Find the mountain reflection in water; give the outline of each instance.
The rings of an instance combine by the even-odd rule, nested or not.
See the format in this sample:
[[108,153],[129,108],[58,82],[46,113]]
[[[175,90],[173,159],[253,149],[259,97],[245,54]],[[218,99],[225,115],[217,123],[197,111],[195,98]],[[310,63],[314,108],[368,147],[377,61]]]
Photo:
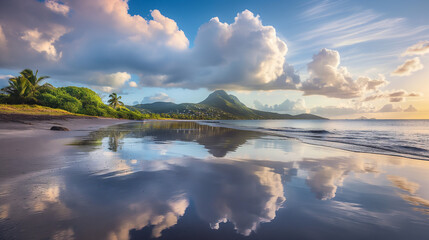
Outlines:
[[68,156],[70,165],[65,168],[36,175],[30,179],[22,178],[1,185],[0,214],[0,238],[39,239],[141,239],[153,238],[174,239],[237,239],[336,238],[360,239],[366,237],[386,237],[390,239],[421,239],[429,233],[428,201],[429,193],[427,183],[428,162],[378,155],[360,154],[303,144],[297,141],[250,131],[245,131],[201,125],[196,122],[166,121],[153,121],[112,126],[92,133],[86,138],[75,143],[77,151]]

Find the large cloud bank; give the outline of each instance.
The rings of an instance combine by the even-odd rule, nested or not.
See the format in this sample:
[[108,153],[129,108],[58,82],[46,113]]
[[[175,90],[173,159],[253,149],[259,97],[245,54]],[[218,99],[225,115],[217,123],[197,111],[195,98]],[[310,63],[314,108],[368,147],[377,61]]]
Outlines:
[[[44,2],[29,0],[15,1],[7,0],[0,3],[0,68],[20,70],[24,67],[38,68],[45,73],[62,80],[82,82],[108,91],[127,86],[137,87],[137,83],[122,81],[120,85],[111,75],[124,73],[140,77],[140,86],[153,86],[214,89],[219,88],[252,90],[295,89],[300,80],[292,67],[286,63],[287,45],[277,35],[274,27],[263,25],[259,17],[247,10],[238,13],[232,24],[222,22],[216,17],[200,27],[196,37],[194,47],[190,48],[188,39],[174,20],[167,17],[157,10],[150,11],[150,19],[146,19],[139,15],[129,15],[128,10],[129,6],[127,0],[68,0],[62,1],[48,0]],[[17,18],[17,15],[26,16]]]
[[[274,90],[295,89],[303,92],[304,96],[315,95],[344,99],[358,99],[366,101],[385,98],[397,103],[407,98],[421,95],[400,90],[397,97],[394,92],[380,91],[388,83],[382,74],[377,77],[353,76],[345,66],[341,66],[339,51],[324,48],[314,55],[311,62],[307,63],[308,77],[302,82],[292,65],[287,62],[288,45],[278,36],[275,27],[264,25],[260,17],[248,10],[238,13],[231,23],[222,22],[219,18],[214,17],[200,27],[191,48],[189,39],[174,20],[167,17],[157,10],[152,10],[147,18],[129,14],[128,0],[66,0],[62,1],[54,0],[37,1],[33,0],[5,0],[0,2],[0,69],[18,71],[24,68],[35,68],[57,80],[82,83],[104,92],[120,91],[125,88],[150,87],[173,87],[193,89],[197,88],[236,90]],[[293,113],[300,113],[306,111],[304,102],[286,101],[277,105],[270,106],[255,102],[256,109]],[[407,61],[395,70],[394,75],[405,76],[424,67],[417,57]],[[403,55],[423,55],[428,53],[428,41],[421,41],[407,49]],[[0,84],[6,84],[6,79],[0,79]],[[154,96],[154,101],[164,96]]]

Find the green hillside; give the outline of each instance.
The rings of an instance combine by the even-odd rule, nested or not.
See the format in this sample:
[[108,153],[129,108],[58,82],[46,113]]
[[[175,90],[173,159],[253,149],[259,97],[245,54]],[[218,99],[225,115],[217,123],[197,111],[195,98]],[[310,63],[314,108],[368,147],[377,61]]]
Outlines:
[[177,104],[170,102],[158,102],[147,104],[140,104],[133,106],[126,106],[132,110],[137,110],[143,113],[167,114],[174,118],[195,119],[326,119],[324,118],[310,114],[298,114],[300,115],[281,114],[256,110],[249,108],[245,105],[236,97],[232,95],[228,95],[224,90],[217,90],[209,95],[205,100],[199,103],[187,103]]

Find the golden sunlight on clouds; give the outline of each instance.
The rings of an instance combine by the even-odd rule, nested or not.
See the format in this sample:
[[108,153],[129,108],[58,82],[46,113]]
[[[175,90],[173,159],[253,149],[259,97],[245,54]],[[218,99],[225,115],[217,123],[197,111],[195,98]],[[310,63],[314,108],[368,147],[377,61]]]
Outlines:
[[429,41],[425,40],[427,41],[421,41],[412,46],[411,46],[403,53],[404,57],[406,55],[423,55],[427,53],[429,53]]
[[64,26],[58,25],[53,25],[52,29],[48,32],[40,32],[37,28],[30,30],[25,31],[22,36],[21,39],[29,42],[32,49],[40,53],[45,53],[47,58],[52,61],[58,61],[62,56],[62,52],[58,52],[54,44],[58,41],[60,37],[67,33],[68,31]]
[[397,67],[397,68],[393,73],[392,71],[392,75],[397,76],[408,76],[417,71],[423,69],[424,66],[422,65],[419,57],[414,57],[414,58],[406,60],[403,64]]
[[46,0],[45,2],[45,6],[54,12],[61,14],[65,16],[69,13],[70,9],[70,7],[66,5],[55,0]]

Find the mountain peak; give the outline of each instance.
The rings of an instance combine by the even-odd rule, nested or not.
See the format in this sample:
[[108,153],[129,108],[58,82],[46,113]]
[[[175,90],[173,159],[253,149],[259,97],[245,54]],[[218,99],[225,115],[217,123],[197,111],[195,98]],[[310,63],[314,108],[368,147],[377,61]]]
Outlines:
[[197,119],[322,119],[324,118],[309,114],[302,114],[294,116],[287,114],[282,114],[260,111],[249,108],[244,104],[234,95],[229,95],[225,90],[216,90],[209,95],[205,100],[197,104],[187,103],[178,104],[158,102],[156,103],[135,105],[136,108],[140,109],[140,111],[145,110],[156,113],[164,113],[187,114],[191,115]]
[[213,92],[208,96],[214,95],[212,96],[215,96],[227,97],[229,96],[225,90],[217,90]]
[[252,117],[255,117],[252,115],[256,115],[252,112],[252,110],[247,107],[241,102],[239,100],[236,96],[232,95],[228,95],[228,93],[223,90],[216,90],[207,97],[204,101],[200,102],[200,104],[202,104],[220,109],[225,112],[233,114],[237,114],[248,115]]
[[205,99],[205,100],[200,103],[202,104],[213,105],[217,105],[221,104],[222,105],[227,103],[235,105],[236,104],[237,104],[241,105],[242,103],[236,97],[232,95],[228,95],[228,94],[226,91],[222,90],[217,90],[213,92]]

